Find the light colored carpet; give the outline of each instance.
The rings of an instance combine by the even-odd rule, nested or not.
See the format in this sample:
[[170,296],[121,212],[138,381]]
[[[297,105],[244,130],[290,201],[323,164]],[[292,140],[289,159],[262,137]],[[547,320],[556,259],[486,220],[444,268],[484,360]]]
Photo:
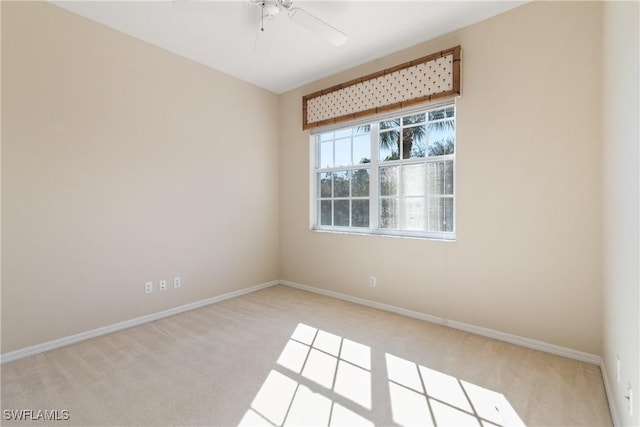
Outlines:
[[68,412],[68,421],[51,421],[52,425],[102,426],[107,425],[132,426],[200,425],[205,426],[266,425],[481,425],[608,426],[611,422],[599,367],[440,326],[282,286],[277,286],[154,322],[2,365],[2,425],[48,425],[42,421],[7,421],[7,410],[33,410],[32,417],[38,417],[38,410],[57,410],[60,419]]

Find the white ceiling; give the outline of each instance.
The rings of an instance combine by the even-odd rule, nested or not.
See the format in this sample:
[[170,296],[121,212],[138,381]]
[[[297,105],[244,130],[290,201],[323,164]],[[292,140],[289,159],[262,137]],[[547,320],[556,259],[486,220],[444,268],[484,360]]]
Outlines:
[[506,11],[527,1],[314,1],[296,0],[294,5],[318,17],[347,34],[349,38],[343,46],[336,47],[290,20],[285,13],[281,13],[272,21],[266,21],[258,48],[254,51],[261,13],[260,7],[248,5],[245,0],[225,1],[166,0],[162,1],[52,1],[56,5],[158,46],[276,93],[281,93],[321,78],[437,37]]

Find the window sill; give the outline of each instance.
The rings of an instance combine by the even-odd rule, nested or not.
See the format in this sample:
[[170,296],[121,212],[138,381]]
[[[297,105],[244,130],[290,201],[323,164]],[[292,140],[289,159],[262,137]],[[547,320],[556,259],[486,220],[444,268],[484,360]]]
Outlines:
[[360,232],[353,230],[327,229],[328,228],[312,228],[308,229],[313,232],[331,234],[351,235],[358,236],[366,236],[388,238],[395,238],[417,240],[424,240],[449,243],[455,243],[457,239],[454,234],[447,234],[442,236],[430,234],[423,234],[408,232],[393,233],[375,232],[368,230]]

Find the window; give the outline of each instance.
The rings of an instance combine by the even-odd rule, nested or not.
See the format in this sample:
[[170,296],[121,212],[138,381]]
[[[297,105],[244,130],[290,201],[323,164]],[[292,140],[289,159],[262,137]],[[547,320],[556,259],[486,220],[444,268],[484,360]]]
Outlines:
[[351,127],[317,133],[311,137],[313,160],[313,228],[317,230],[341,231],[450,239],[455,239],[455,105],[450,104],[427,110],[406,112],[394,117],[378,118],[375,122],[355,125]]

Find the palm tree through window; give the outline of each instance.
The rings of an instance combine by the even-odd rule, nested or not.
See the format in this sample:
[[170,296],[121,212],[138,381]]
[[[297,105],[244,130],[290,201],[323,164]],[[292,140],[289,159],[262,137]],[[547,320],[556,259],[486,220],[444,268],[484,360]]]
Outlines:
[[455,105],[449,104],[441,107],[406,114],[352,127],[322,133],[314,136],[315,168],[314,172],[316,186],[314,208],[316,212],[313,227],[319,229],[419,236],[453,239],[455,230],[455,203],[454,186],[455,164]]

